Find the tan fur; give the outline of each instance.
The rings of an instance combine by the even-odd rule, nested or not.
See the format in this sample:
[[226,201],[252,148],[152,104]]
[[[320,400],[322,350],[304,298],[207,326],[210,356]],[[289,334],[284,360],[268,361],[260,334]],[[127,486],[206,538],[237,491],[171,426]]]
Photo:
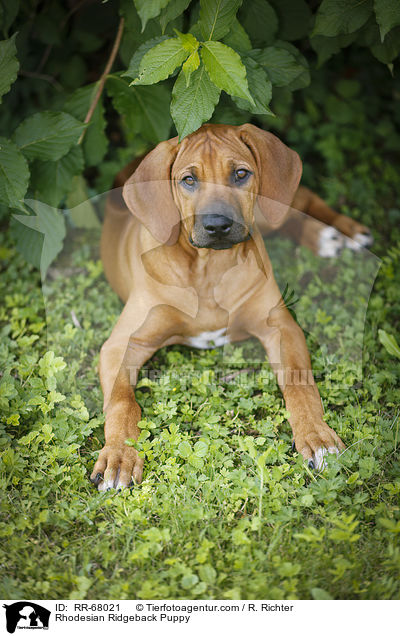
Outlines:
[[[163,143],[119,177],[119,185],[125,182],[124,197],[130,212],[117,192],[109,197],[102,239],[102,256],[106,274],[112,286],[126,304],[110,337],[102,347],[100,359],[100,376],[104,397],[106,443],[93,470],[92,478],[97,484],[104,474],[104,483],[120,487],[129,485],[131,478],[141,482],[143,463],[135,450],[125,445],[125,439],[138,437],[140,412],[133,390],[140,367],[161,347],[171,344],[187,344],[190,338],[225,328],[231,343],[254,335],[262,342],[283,392],[297,450],[310,460],[319,448],[343,448],[343,443],[324,421],[320,395],[312,377],[310,360],[303,333],[286,308],[274,278],[271,265],[260,232],[255,225],[256,218],[265,231],[291,222],[290,204],[322,221],[334,223],[338,215],[308,189],[298,187],[302,165],[297,155],[271,134],[247,124],[240,127],[207,125],[181,142],[175,139]],[[196,230],[196,212],[216,199],[226,201],[239,210],[252,237],[222,250],[194,247],[190,242]],[[190,195],[178,185],[188,166],[196,170],[201,186],[195,195]],[[232,168],[246,167],[254,173],[247,188],[234,188],[229,180]],[[304,372],[309,380],[305,386],[298,378]],[[127,179],[134,166],[137,170]]]

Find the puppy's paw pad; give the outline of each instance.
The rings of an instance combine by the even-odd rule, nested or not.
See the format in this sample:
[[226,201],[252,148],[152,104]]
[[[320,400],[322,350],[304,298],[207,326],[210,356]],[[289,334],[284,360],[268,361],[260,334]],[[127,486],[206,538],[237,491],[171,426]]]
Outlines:
[[318,246],[318,255],[325,258],[335,257],[339,254],[344,244],[342,235],[334,227],[328,226],[321,230],[319,235]]

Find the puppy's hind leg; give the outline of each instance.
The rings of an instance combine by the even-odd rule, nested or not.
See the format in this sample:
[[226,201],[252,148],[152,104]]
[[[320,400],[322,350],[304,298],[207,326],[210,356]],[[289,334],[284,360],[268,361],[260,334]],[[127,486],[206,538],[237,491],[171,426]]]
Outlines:
[[292,208],[289,212],[285,222],[278,230],[279,235],[290,238],[293,242],[311,249],[315,254],[324,258],[335,257],[339,254],[344,245],[345,237],[333,227],[317,220]]
[[[361,224],[352,218],[337,212],[327,205],[325,201],[316,194],[304,186],[299,186],[291,206],[296,209],[332,228],[344,235],[343,245],[348,248],[357,251],[364,247],[371,246],[374,240],[369,228]],[[321,250],[327,253],[320,256],[331,256],[334,249],[333,242],[337,241],[337,234],[327,229],[321,237],[321,243],[326,246]]]

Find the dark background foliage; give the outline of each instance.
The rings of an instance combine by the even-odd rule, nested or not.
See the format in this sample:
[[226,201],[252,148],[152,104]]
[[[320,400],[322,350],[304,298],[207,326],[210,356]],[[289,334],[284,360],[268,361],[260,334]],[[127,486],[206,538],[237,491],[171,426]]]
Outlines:
[[[97,226],[98,220],[90,206],[73,209],[90,195],[111,188],[114,175],[128,160],[178,132],[181,139],[206,121],[240,124],[248,121],[277,131],[307,159],[319,152],[334,154],[332,135],[325,134],[324,124],[332,117],[342,127],[349,123],[350,100],[358,100],[361,118],[369,111],[389,144],[395,145],[392,129],[398,115],[396,67],[400,44],[400,9],[396,0],[326,0],[307,3],[303,0],[149,0],[108,0],[32,0],[21,2],[0,1],[0,14],[4,40],[0,44],[0,92],[4,95],[0,113],[0,195],[3,223],[10,221],[10,209],[33,216],[13,221],[13,232],[19,250],[29,261],[45,270],[61,248],[65,234],[65,221],[79,227]],[[292,137],[293,118],[302,103],[323,135],[321,140]],[[34,210],[22,201],[36,199],[52,207],[37,205]]]

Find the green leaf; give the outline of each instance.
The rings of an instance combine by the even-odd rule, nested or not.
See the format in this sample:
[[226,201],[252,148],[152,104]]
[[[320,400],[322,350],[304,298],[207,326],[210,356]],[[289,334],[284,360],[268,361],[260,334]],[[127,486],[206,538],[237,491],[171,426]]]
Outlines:
[[250,57],[243,58],[243,63],[245,64],[250,92],[254,100],[254,106],[244,99],[233,97],[234,101],[239,108],[243,109],[255,114],[264,114],[271,115],[272,113],[268,106],[272,96],[272,86],[270,80],[261,66]]
[[107,123],[104,114],[105,111],[102,98],[100,99],[95,109],[91,119],[88,125],[88,129],[85,134],[83,142],[83,150],[86,166],[95,166],[101,163],[108,149],[109,140],[105,131]]
[[25,260],[40,270],[40,266],[44,240],[44,236],[42,233],[33,230],[29,227],[19,222],[17,214],[10,220],[10,233],[15,243],[17,251],[23,256]]
[[211,81],[203,65],[201,65],[192,75],[189,87],[186,87],[186,80],[183,71],[179,74],[172,91],[171,114],[178,132],[180,140],[196,130],[205,122],[211,118],[215,107],[219,100],[220,91]]
[[83,171],[84,164],[82,148],[74,145],[68,153],[58,160],[53,162],[42,162],[36,161],[32,166],[32,188],[37,198],[42,201],[52,206],[57,207],[70,188],[73,177]]
[[73,178],[70,190],[66,202],[69,209],[69,215],[75,226],[79,228],[96,228],[100,227],[100,223],[88,193],[85,179],[80,175]]
[[279,38],[286,41],[292,41],[304,38],[309,34],[312,13],[308,5],[305,0],[270,0],[279,20]]
[[169,0],[134,0],[135,7],[141,19],[142,25],[142,33],[146,26],[148,20],[156,17],[160,14],[161,10],[165,8],[169,2]]
[[248,35],[243,27],[235,17],[231,24],[230,29],[226,36],[223,39],[223,43],[238,51],[244,52],[252,49],[252,45],[250,39]]
[[130,85],[151,84],[156,83],[165,79],[174,72],[176,68],[182,64],[188,56],[188,51],[183,47],[179,38],[168,38],[148,51],[143,57],[140,63],[139,72],[139,76]]
[[168,4],[162,11],[159,19],[162,31],[163,34],[167,26],[170,22],[182,14],[190,4],[191,0],[170,0]]
[[198,52],[194,51],[183,64],[182,67],[186,80],[186,85],[189,87],[191,74],[199,67],[200,63],[200,58]]
[[246,69],[242,62],[240,57],[234,50],[220,42],[209,41],[203,43],[201,51],[202,60],[211,79],[216,86],[222,90],[233,96],[240,97],[249,100],[254,106],[254,102],[249,91],[246,76]]
[[6,40],[0,41],[0,104],[2,101],[2,96],[8,92],[16,79],[19,68],[19,62],[16,56],[17,51],[15,43],[16,33],[10,39]]
[[193,454],[188,458],[188,463],[195,468],[195,469],[200,470],[204,467],[204,460],[194,454]]
[[374,8],[376,19],[380,29],[381,41],[383,42],[387,33],[394,27],[400,25],[400,4],[399,0],[374,0]]
[[88,112],[93,95],[97,87],[97,82],[96,84],[92,84],[79,88],[69,95],[64,104],[63,110],[77,119],[83,122]]
[[301,505],[304,506],[308,507],[313,505],[314,503],[314,498],[312,494],[305,494],[307,495],[303,495],[300,500]]
[[400,52],[400,28],[397,27],[389,32],[385,38],[384,43],[380,42],[371,46],[371,51],[378,60],[384,64],[389,64],[395,60]]
[[341,34],[350,34],[357,30],[365,24],[372,12],[372,0],[323,0],[317,12],[315,26],[312,35],[322,35],[332,37]]
[[185,589],[189,589],[193,587],[198,581],[199,580],[197,575],[191,574],[190,574],[183,576],[183,577],[181,581],[181,586]]
[[265,0],[252,0],[246,3],[239,13],[239,21],[249,35],[252,42],[255,47],[262,47],[270,44],[274,41],[278,28],[278,18],[272,6]]
[[341,35],[334,37],[326,37],[317,35],[309,39],[311,46],[318,56],[318,68],[331,57],[338,52],[352,43],[357,35],[358,34],[351,34],[347,35]]
[[106,85],[107,92],[110,96],[117,111],[123,116],[125,124],[132,133],[140,134],[149,141],[156,144],[168,138],[172,123],[169,110],[170,98],[170,91],[164,86],[129,86],[128,81],[116,74],[108,78]]
[[[105,133],[106,123],[104,115],[104,109],[103,100],[100,99],[88,125],[83,142],[83,149],[86,163],[88,166],[97,165],[101,162],[108,149],[108,138]],[[84,121],[98,87],[98,82],[78,89],[65,101],[64,110],[79,120]]]
[[208,453],[208,445],[206,442],[202,441],[197,441],[194,446],[193,451],[197,457],[204,458]]
[[173,29],[181,43],[183,48],[189,53],[197,51],[199,44],[198,40],[190,33],[185,34],[180,32],[177,29]]
[[151,49],[161,42],[168,39],[168,35],[163,35],[158,37],[154,38],[148,40],[140,46],[138,48],[133,55],[129,63],[128,69],[122,74],[130,77],[135,78],[139,75],[140,63],[145,54]]
[[389,354],[394,356],[400,359],[400,348],[394,336],[379,328],[378,333],[379,339],[381,343]]
[[205,40],[220,40],[227,34],[239,8],[242,4],[242,0],[200,0],[200,17],[199,26]]
[[39,524],[47,522],[49,514],[49,510],[48,509],[44,509],[39,513],[38,518],[37,520]]
[[217,572],[216,571],[210,564],[206,563],[207,564],[200,565],[198,569],[201,580],[204,581],[209,584],[213,584],[215,581],[217,576]]
[[14,138],[15,142],[26,156],[30,159],[51,160],[57,160],[66,154],[73,144],[77,142],[82,132],[86,126],[67,113],[59,112],[43,111],[27,118],[19,125],[14,134]]
[[20,215],[14,215],[15,219],[28,229],[26,233],[18,232],[18,238],[17,247],[28,262],[32,262],[32,257],[37,251],[37,246],[42,243],[40,262],[40,268],[43,279],[51,263],[61,251],[66,232],[64,218],[60,211],[45,204],[38,201],[26,200],[25,202],[36,214],[36,216]]
[[283,48],[273,47],[268,47],[262,50],[255,50],[250,54],[256,61],[267,73],[273,85],[280,86],[284,86],[288,84],[298,77],[303,72],[304,67],[299,64],[293,54]]
[[185,459],[189,457],[192,453],[192,449],[190,443],[187,441],[182,441],[178,446],[178,452],[180,456],[181,457]]
[[297,48],[292,44],[288,42],[277,40],[275,45],[279,48],[283,48],[291,54],[292,54],[295,59],[297,63],[301,68],[301,72],[292,80],[287,84],[287,88],[292,91],[296,90],[301,89],[309,85],[311,80],[310,73],[307,60]]
[[16,145],[9,140],[4,138],[0,138],[0,201],[9,206],[19,208],[28,188],[30,175],[27,161]]
[[311,593],[315,601],[316,600],[333,600],[333,597],[327,592],[324,589],[316,587],[311,589]]

